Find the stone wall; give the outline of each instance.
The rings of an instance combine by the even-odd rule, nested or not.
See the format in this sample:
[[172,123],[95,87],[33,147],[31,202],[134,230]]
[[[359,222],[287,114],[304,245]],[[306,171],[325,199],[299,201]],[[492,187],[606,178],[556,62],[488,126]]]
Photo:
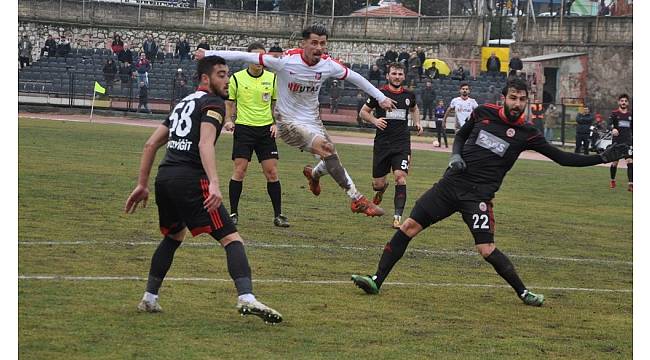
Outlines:
[[[68,0],[19,0],[19,36],[27,34],[34,45],[34,58],[36,60],[47,35],[71,37],[73,47],[95,48],[108,47],[113,33],[120,33],[126,42],[138,51],[147,34],[153,34],[159,46],[165,46],[165,51],[173,51],[176,39],[180,36],[187,36],[193,49],[203,35],[214,48],[244,48],[253,41],[260,41],[268,46],[277,41],[284,49],[297,46],[304,20],[302,15],[293,14],[264,13],[257,17],[251,12],[225,11],[208,11],[204,28],[202,9],[187,9],[142,7],[139,22],[137,5],[95,2],[87,4],[82,16],[82,3]],[[621,92],[632,93],[632,18],[609,18],[571,17],[564,18],[560,29],[559,18],[537,18],[537,26],[529,22],[529,32],[525,31],[525,21],[520,20],[517,26],[517,41],[511,50],[525,57],[560,52],[586,52],[588,56],[588,101],[608,107],[614,97]],[[452,17],[451,32],[447,18],[422,18],[418,32],[416,18],[368,18],[367,25],[364,17],[336,17],[329,43],[330,54],[352,63],[373,63],[376,55],[384,52],[390,47],[396,48],[422,46],[430,56],[447,60],[452,67],[461,64],[468,68],[468,64],[480,58],[480,47],[475,44],[482,29],[480,23],[467,17]],[[316,20],[330,26],[330,18],[317,16]]]

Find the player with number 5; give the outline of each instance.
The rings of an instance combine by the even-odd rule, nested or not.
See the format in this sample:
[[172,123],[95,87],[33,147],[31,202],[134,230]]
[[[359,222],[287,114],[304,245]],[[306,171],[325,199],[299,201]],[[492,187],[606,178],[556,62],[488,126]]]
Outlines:
[[379,205],[388,186],[386,179],[387,174],[392,170],[394,175],[395,183],[394,205],[395,209],[392,226],[396,229],[400,227],[402,214],[406,203],[406,180],[409,169],[411,157],[410,133],[407,121],[411,118],[420,136],[423,131],[420,120],[415,94],[402,86],[405,76],[404,66],[400,63],[393,63],[388,66],[389,70],[386,75],[387,84],[379,90],[387,97],[395,101],[396,108],[388,111],[381,108],[376,99],[369,97],[358,115],[365,121],[371,123],[377,127],[373,150],[373,168],[372,172],[373,180],[372,185],[375,192],[373,203]]
[[478,252],[515,291],[517,295],[526,305],[541,306],[545,296],[529,291],[520,278],[508,257],[496,248],[494,243],[495,223],[492,200],[507,172],[511,169],[521,152],[533,149],[563,166],[583,167],[610,162],[631,156],[629,146],[625,144],[616,144],[598,155],[581,155],[562,151],[548,143],[540,131],[525,122],[525,111],[528,99],[528,86],[524,80],[516,78],[509,81],[502,92],[505,98],[503,107],[492,104],[485,104],[477,107],[456,135],[448,168],[442,178],[419,198],[409,216],[386,245],[375,274],[371,276],[352,275],[353,283],[369,294],[376,294],[393,267],[403,255],[410,241],[424,229],[459,211],[472,234]]

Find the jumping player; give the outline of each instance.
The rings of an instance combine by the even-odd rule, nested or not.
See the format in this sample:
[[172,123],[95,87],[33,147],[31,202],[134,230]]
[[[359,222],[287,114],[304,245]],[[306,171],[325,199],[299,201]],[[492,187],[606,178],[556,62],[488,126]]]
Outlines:
[[351,210],[356,213],[363,213],[368,216],[380,216],[384,214],[384,210],[374,204],[358,191],[354,183],[341,163],[338,154],[319,117],[319,107],[318,96],[323,82],[329,78],[349,81],[376,99],[379,105],[385,109],[395,108],[393,102],[359,74],[350,70],[325,54],[328,34],[327,29],[321,25],[313,25],[303,30],[302,48],[287,51],[286,55],[280,58],[276,58],[267,54],[259,54],[235,51],[205,51],[199,48],[194,56],[199,59],[205,56],[216,55],[224,57],[227,61],[242,61],[266,66],[276,73],[278,98],[275,113],[278,136],[284,140],[287,144],[312,153],[319,156],[321,160],[315,167],[307,166],[302,171],[307,179],[312,193],[317,197],[321,192],[319,180],[323,175],[330,174],[340,187],[344,189],[351,200]]
[[376,294],[393,267],[403,255],[410,241],[424,229],[448,217],[456,212],[460,212],[474,238],[477,251],[516,292],[517,296],[527,305],[540,306],[545,302],[543,295],[533,293],[526,288],[508,257],[496,248],[494,242],[495,223],[492,200],[508,171],[512,168],[520,153],[526,150],[535,150],[563,166],[588,166],[615,161],[628,155],[629,147],[624,144],[614,145],[601,154],[587,156],[564,152],[547,143],[542,133],[533,126],[525,124],[524,113],[528,99],[528,88],[526,82],[518,78],[510,79],[501,93],[505,96],[504,107],[488,104],[478,106],[457,134],[448,168],[442,179],[422,195],[417,201],[409,216],[385,247],[375,274],[371,276],[352,275],[353,283],[369,294]]
[[406,203],[406,179],[408,174],[411,157],[410,133],[408,125],[409,113],[418,131],[418,135],[422,135],[423,129],[420,123],[419,112],[416,102],[415,94],[401,86],[405,78],[404,67],[401,63],[392,63],[387,66],[389,70],[386,75],[387,83],[381,90],[384,95],[396,101],[396,109],[388,111],[382,109],[374,98],[368,98],[358,115],[365,121],[371,123],[377,127],[373,150],[373,188],[376,192],[373,199],[374,204],[379,205],[388,186],[386,175],[392,170],[395,181],[394,205],[395,209],[392,226],[396,229],[400,227],[402,214]]
[[141,201],[144,208],[149,196],[148,180],[157,151],[162,145],[167,144],[167,152],[160,164],[155,182],[155,192],[158,209],[160,229],[164,237],[152,256],[146,290],[137,310],[146,312],[159,312],[163,310],[158,302],[158,293],[164,278],[172,263],[174,254],[183,241],[188,227],[193,236],[208,233],[223,246],[226,252],[228,270],[238,292],[237,310],[243,315],[253,314],[262,318],[265,322],[278,323],[282,321],[281,314],[258,301],[252,293],[251,270],[249,266],[242,239],[232,222],[222,202],[215,160],[215,144],[221,131],[225,114],[224,98],[228,96],[228,68],[223,57],[206,57],[198,62],[197,71],[200,81],[197,91],[181,100],[162,124],[158,126],[145,144],[141,158],[138,184],[128,198],[124,209],[126,213],[133,213]]
[[[627,144],[628,146],[632,146],[633,138],[633,133],[632,112],[629,108],[629,96],[626,94],[621,94],[618,98],[618,108],[611,113],[608,122],[609,127],[612,129],[613,141],[614,144]],[[633,159],[631,157],[626,159],[628,182],[628,191],[633,192]],[[614,161],[610,166],[610,188],[616,188],[616,176],[618,161]]]

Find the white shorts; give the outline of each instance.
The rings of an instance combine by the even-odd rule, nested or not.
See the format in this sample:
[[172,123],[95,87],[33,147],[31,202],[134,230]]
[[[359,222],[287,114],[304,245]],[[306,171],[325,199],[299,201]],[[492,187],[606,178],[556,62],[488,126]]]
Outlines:
[[285,143],[291,146],[297,147],[302,150],[312,152],[314,139],[318,136],[322,137],[328,141],[331,142],[328,134],[321,121],[317,119],[317,123],[308,124],[308,123],[293,121],[278,117],[276,123],[278,135]]

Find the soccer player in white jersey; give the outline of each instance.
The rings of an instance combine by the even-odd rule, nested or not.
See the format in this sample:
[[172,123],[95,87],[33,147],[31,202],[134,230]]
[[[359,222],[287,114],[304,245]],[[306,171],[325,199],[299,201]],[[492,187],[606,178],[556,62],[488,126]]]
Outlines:
[[301,48],[288,50],[282,58],[276,58],[270,55],[233,51],[205,51],[199,48],[194,55],[198,60],[206,56],[220,56],[229,61],[242,61],[250,63],[264,65],[276,73],[278,99],[275,109],[278,136],[288,144],[319,156],[321,160],[315,167],[305,166],[303,173],[308,180],[311,192],[318,197],[320,193],[319,178],[329,173],[351,199],[351,211],[357,213],[363,213],[368,216],[381,216],[385,211],[371,202],[355,188],[354,183],[341,163],[333,143],[327,133],[319,116],[319,104],[318,97],[322,84],[329,78],[349,81],[377,100],[379,106],[385,109],[395,109],[394,101],[387,97],[360,75],[326,55],[328,31],[324,26],[316,24],[308,27],[302,33],[303,39]]
[[444,115],[443,119],[446,119],[449,113],[452,109],[454,110],[456,119],[455,126],[457,132],[465,123],[474,109],[479,106],[478,105],[474,98],[469,97],[470,92],[471,92],[469,84],[465,83],[461,83],[459,89],[460,96],[453,99],[450,104]]

